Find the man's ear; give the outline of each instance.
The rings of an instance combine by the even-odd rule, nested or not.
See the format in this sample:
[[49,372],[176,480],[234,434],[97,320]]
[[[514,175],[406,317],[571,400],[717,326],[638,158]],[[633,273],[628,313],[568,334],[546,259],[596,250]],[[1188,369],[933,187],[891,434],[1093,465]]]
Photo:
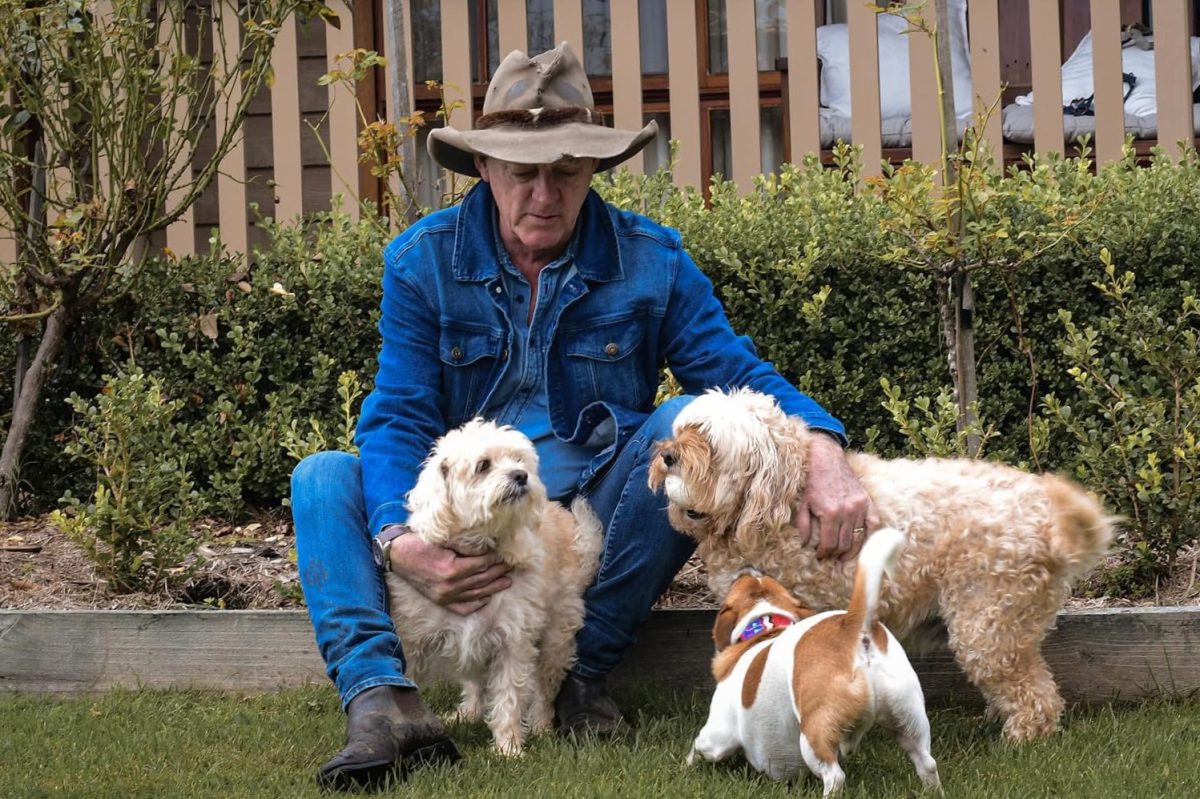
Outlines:
[[488,167],[487,158],[478,154],[473,155],[475,167],[484,182],[489,182]]

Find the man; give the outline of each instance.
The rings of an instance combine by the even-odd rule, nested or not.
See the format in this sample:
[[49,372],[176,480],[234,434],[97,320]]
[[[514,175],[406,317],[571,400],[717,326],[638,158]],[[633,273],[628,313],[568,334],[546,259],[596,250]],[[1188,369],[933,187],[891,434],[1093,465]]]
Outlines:
[[405,498],[434,439],[477,414],[516,426],[536,443],[549,496],[563,502],[583,494],[605,526],[605,544],[598,576],[585,595],[587,619],[577,638],[578,662],[555,699],[556,725],[564,734],[612,735],[627,726],[605,687],[605,676],[620,660],[642,622],[694,547],[668,526],[664,502],[647,488],[647,467],[655,442],[670,435],[671,422],[687,397],[653,407],[661,366],[668,365],[684,388],[694,393],[713,386],[750,386],[776,396],[784,409],[826,433],[813,445],[807,493],[796,513],[797,526],[822,555],[853,556],[876,521],[867,496],[845,464],[842,425],[758,358],[748,340],[734,334],[709,283],[683,249],[677,233],[635,214],[617,212],[590,189],[592,176],[637,154],[658,132],[653,122],[636,132],[603,127],[581,64],[567,44],[532,58],[515,51],[500,64],[487,92],[475,130],[435,129],[428,140],[432,157],[450,170],[482,178],[458,207],[431,214],[397,237],[386,249],[379,369],[357,430],[360,457],[325,452],[301,462],[293,476],[293,505],[301,579],[319,647],[348,715],[347,745],[318,771],[320,784],[335,788],[375,785],[420,763],[455,761],[460,755],[407,676],[399,639],[388,616],[382,570],[392,569],[433,600],[463,615],[477,611],[511,582],[494,556],[441,549],[407,534]]

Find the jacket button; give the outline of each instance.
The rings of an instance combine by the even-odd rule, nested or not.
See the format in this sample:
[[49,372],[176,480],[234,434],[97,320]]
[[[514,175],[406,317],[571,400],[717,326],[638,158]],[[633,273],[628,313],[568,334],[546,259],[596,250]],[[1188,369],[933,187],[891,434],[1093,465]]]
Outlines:
[[504,348],[501,355],[502,360],[507,360],[509,356],[509,352],[507,348]]
[[457,361],[461,360],[463,356],[463,352],[461,348],[455,345],[450,352],[450,356],[453,361]]
[[611,342],[606,345],[605,349],[605,353],[610,356],[614,356],[618,354],[620,350],[617,344]]

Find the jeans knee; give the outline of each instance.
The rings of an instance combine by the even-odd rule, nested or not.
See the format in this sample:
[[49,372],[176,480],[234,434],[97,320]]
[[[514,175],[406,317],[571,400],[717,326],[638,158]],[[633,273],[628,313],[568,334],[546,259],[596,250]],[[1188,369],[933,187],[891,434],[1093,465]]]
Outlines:
[[692,395],[682,395],[666,400],[654,410],[644,424],[643,429],[647,446],[670,437],[674,420],[683,409],[696,398]]
[[323,451],[305,457],[294,469],[291,477],[292,503],[312,497],[338,487],[343,487],[352,482],[357,484],[360,480],[360,470],[359,459],[352,454],[340,451]]

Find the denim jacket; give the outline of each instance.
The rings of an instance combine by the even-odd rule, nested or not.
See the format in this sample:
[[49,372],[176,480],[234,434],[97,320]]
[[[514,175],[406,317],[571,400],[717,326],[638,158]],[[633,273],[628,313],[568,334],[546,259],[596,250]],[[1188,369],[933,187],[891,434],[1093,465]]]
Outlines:
[[[683,248],[679,234],[640,215],[615,209],[592,191],[580,212],[576,272],[567,282],[551,317],[545,378],[552,429],[564,441],[583,445],[601,424],[611,443],[594,458],[584,479],[601,471],[651,413],[662,366],[668,366],[688,394],[714,387],[748,386],[776,397],[785,411],[844,439],[843,425],[759,358],[749,338],[735,335],[709,282]],[[479,182],[458,206],[436,212],[409,227],[385,248],[381,331],[383,341],[374,388],[363,404],[355,441],[360,450],[365,508],[371,533],[407,519],[406,495],[435,439],[481,412],[505,370],[513,333],[496,251],[495,206],[488,184]]]

